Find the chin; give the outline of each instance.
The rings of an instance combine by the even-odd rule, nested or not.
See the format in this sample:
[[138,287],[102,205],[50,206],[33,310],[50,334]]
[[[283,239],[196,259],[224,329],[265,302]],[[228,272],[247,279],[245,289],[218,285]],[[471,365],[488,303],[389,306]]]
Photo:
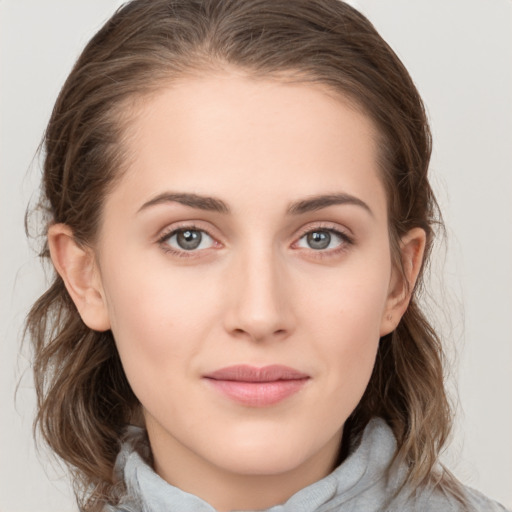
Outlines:
[[218,465],[229,472],[241,475],[264,476],[268,476],[282,474],[292,472],[297,469],[305,462],[305,457],[295,451],[294,453],[284,450],[270,452],[270,450],[246,451],[234,448],[232,453],[236,453],[236,457],[227,459],[223,456]]
[[241,438],[234,435],[225,435],[226,442],[215,444],[218,448],[212,455],[212,462],[230,472],[242,475],[272,475],[281,474],[293,471],[309,461],[317,451],[319,447],[311,443],[311,436],[294,436],[289,432],[276,433],[275,429],[271,431],[261,431],[257,433],[248,429],[247,434]]

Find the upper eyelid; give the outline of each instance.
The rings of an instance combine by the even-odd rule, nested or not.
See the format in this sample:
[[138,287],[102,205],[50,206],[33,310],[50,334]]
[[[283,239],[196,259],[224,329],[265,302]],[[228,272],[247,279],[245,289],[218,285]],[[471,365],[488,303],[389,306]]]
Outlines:
[[170,238],[171,236],[175,236],[177,233],[185,231],[198,231],[204,233],[208,236],[213,239],[215,239],[215,237],[209,233],[209,231],[205,229],[192,226],[183,226],[185,227],[181,227],[170,229],[167,231],[163,230],[161,238]]
[[325,221],[318,222],[314,222],[299,229],[296,236],[300,238],[305,235],[316,230],[320,231],[322,230],[327,231],[331,231],[335,232],[352,239],[354,236],[350,229],[340,225],[336,223]]
[[205,233],[213,239],[217,241],[219,237],[212,233],[213,230],[201,225],[202,221],[184,221],[182,222],[177,222],[167,226],[159,230],[155,238],[158,241],[169,237],[177,232],[187,230],[187,229],[201,231]]
[[345,233],[341,230],[330,228],[321,228],[309,230],[300,236],[293,242],[292,246],[297,244],[307,235],[312,232],[325,231],[332,233],[336,237],[341,240],[341,245],[353,244],[354,241],[352,237]]

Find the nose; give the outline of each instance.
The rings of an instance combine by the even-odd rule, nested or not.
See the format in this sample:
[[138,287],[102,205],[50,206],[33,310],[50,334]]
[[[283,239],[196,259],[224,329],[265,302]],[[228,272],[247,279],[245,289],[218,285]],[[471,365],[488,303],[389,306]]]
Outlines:
[[271,249],[267,248],[251,251],[237,259],[236,265],[231,268],[230,282],[229,305],[225,321],[227,330],[236,337],[261,342],[287,338],[295,328],[295,318],[293,312],[293,303],[286,270],[284,263]]

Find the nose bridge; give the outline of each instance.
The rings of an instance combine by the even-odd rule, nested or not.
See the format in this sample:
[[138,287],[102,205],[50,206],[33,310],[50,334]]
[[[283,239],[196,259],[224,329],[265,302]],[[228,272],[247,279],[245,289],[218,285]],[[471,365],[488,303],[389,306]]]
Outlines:
[[244,333],[252,339],[261,340],[278,335],[283,335],[292,329],[290,299],[287,292],[286,275],[279,253],[269,244],[260,244],[256,243],[242,251],[237,258],[237,270],[233,285],[236,291],[233,298],[232,309],[230,316],[230,330],[239,333]]

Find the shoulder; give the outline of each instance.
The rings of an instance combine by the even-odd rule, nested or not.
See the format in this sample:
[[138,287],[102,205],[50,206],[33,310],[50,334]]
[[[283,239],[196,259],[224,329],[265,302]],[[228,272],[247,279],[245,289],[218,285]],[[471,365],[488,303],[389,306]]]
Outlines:
[[[431,479],[425,483],[414,487],[407,483],[408,469],[404,463],[394,464],[394,457],[397,447],[395,436],[386,421],[380,418],[374,418],[369,423],[363,433],[358,445],[347,459],[335,472],[341,481],[340,494],[348,473],[358,475],[358,484],[364,483],[364,491],[356,496],[360,503],[365,500],[365,510],[378,510],[382,512],[512,512],[500,504],[477,491],[460,483],[452,474],[441,466],[432,472]],[[350,487],[351,494],[354,488]]]
[[487,497],[478,491],[469,487],[464,487],[465,494],[467,497],[469,502],[475,511],[480,512],[480,511],[484,512],[509,512],[511,511],[499,503]]
[[462,512],[512,512],[499,503],[487,497],[481,493],[469,487],[463,486],[460,487],[460,498],[456,497],[455,494],[446,489],[441,486],[436,486],[433,488],[425,488],[420,491],[416,491],[406,504],[402,502],[390,508],[387,512]]

